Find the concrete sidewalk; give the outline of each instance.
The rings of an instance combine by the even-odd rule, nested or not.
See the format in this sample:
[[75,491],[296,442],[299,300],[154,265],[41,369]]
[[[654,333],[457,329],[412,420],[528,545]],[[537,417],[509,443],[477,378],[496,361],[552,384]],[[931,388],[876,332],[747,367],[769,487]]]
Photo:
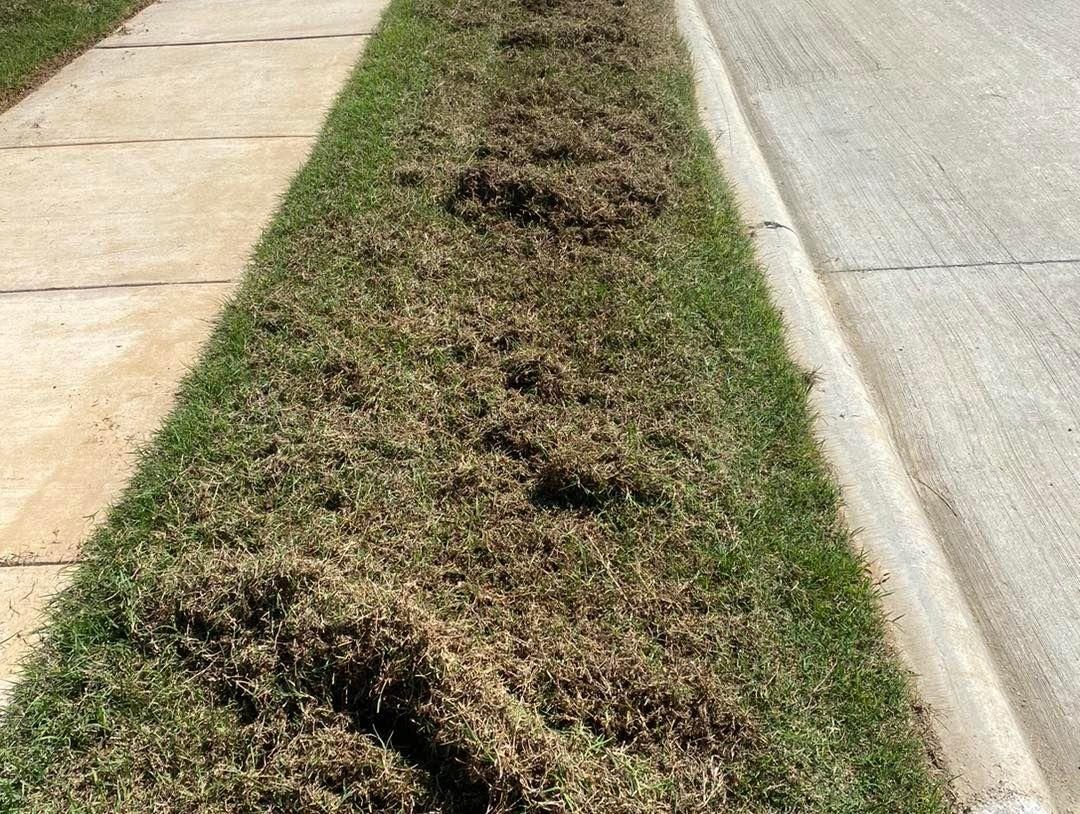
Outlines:
[[333,97],[344,82],[378,20],[385,0],[160,0],[0,117],[0,694],[9,685],[46,598],[61,587],[85,537],[123,488],[134,463],[133,451],[153,434],[171,405],[176,384],[191,364],[286,186],[309,152]]
[[[1080,83],[1080,5],[1065,0],[876,2],[872,0],[766,1],[698,0],[744,109],[852,347],[879,414],[885,418],[911,484],[942,546],[989,652],[1009,705],[1050,792],[1053,811],[1080,812]],[[939,710],[957,731],[966,727],[953,710]],[[1007,784],[1012,766],[990,767]],[[948,660],[936,641],[924,645]]]

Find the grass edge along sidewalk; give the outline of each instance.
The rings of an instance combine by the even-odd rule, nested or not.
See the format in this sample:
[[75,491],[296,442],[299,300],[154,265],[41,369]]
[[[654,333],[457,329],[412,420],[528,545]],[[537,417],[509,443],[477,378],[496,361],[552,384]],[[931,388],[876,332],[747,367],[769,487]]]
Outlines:
[[0,0],[0,42],[4,43],[0,56],[0,112],[9,108],[82,51],[96,43],[121,23],[149,4],[151,0]]
[[653,0],[395,1],[258,250],[252,270],[125,496],[91,544],[0,729],[0,808],[6,811],[605,811],[937,812],[944,809],[901,670],[888,652],[874,590],[838,519],[837,500],[808,427],[805,378],[790,362],[751,247],[696,118],[690,71],[667,4]]

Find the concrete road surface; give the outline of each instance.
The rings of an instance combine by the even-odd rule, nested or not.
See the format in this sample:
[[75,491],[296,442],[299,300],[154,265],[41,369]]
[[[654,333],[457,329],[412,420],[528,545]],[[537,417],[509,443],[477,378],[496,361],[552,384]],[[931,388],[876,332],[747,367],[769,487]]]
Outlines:
[[0,700],[49,596],[63,586],[83,540],[122,490],[134,463],[134,450],[154,433],[170,406],[177,382],[191,364],[285,188],[315,141],[325,113],[377,24],[385,0],[173,0],[153,4],[0,117]]
[[746,112],[857,355],[864,375],[975,615],[1007,695],[1061,812],[1080,812],[1080,4],[1074,0],[700,0],[701,9],[735,82]]

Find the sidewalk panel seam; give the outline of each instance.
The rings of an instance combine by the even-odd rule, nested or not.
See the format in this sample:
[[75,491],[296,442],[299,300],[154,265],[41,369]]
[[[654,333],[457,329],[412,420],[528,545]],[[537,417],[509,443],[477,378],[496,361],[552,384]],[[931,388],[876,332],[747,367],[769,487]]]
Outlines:
[[0,295],[11,295],[62,292],[137,288],[166,287],[185,287],[205,285],[227,285],[237,281],[232,278],[215,278],[204,280],[154,281],[117,283],[109,283],[18,289],[0,289]]
[[17,150],[50,149],[78,147],[113,146],[148,144],[161,144],[210,141],[290,140],[303,139],[315,140],[317,134],[254,134],[247,135],[199,136],[128,139],[95,140],[76,142],[49,142],[29,144],[0,145],[0,151]]
[[180,47],[229,45],[255,43],[303,41],[309,40],[343,38],[359,38],[373,36],[373,32],[353,32],[349,33],[285,36],[275,37],[262,37],[182,42],[160,42],[121,44],[102,44],[95,46],[93,50],[118,50]]

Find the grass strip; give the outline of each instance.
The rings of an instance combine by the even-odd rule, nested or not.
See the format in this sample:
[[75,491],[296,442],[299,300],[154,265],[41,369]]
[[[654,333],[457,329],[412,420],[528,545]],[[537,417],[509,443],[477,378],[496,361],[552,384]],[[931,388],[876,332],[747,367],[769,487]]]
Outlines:
[[0,112],[7,108],[86,48],[102,38],[123,21],[148,4],[152,0],[0,0],[0,71]]
[[259,247],[252,270],[122,502],[91,545],[0,730],[0,810],[35,812],[626,812],[939,812],[943,807],[902,674],[887,649],[873,587],[838,517],[837,499],[808,427],[805,376],[790,363],[748,238],[696,120],[690,69],[662,0],[396,0],[337,104],[316,149]]

